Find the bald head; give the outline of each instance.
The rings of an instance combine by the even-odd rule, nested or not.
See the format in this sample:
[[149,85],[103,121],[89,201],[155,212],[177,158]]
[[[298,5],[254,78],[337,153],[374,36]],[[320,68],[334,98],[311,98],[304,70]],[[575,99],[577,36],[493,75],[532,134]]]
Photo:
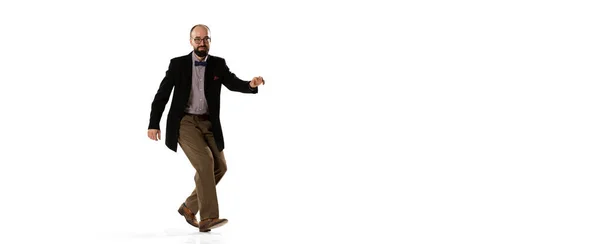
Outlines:
[[208,54],[210,47],[210,30],[208,26],[201,24],[199,24],[192,27],[190,31],[190,43],[194,50],[194,52],[201,60]]
[[192,36],[192,35],[196,29],[204,29],[204,31],[208,34],[210,34],[210,30],[208,26],[203,24],[196,24],[198,25],[194,25],[191,29],[190,32],[190,36]]

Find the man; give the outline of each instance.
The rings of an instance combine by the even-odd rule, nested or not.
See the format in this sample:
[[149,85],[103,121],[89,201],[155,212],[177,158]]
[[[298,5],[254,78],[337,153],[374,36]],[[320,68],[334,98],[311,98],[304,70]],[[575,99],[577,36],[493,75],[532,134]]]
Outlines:
[[[216,56],[209,55],[211,41],[209,28],[205,25],[200,24],[192,27],[190,34],[190,43],[194,50],[189,54],[171,59],[169,66],[152,103],[148,131],[148,138],[157,141],[161,139],[161,133],[159,123],[172,90],[174,88],[172,101],[166,123],[166,138],[165,143],[170,150],[177,152],[178,143],[196,171],[195,176],[195,188],[187,199],[181,205],[178,211],[188,223],[197,228],[203,233],[226,224],[228,220],[220,218],[216,190],[216,186],[226,172],[227,167],[223,151],[224,147],[224,140],[219,116],[220,108],[220,94],[222,85],[232,91],[255,94],[258,92],[258,86],[265,83],[261,76],[255,77],[250,81],[241,80],[233,73],[229,69],[224,59]],[[195,218],[198,211],[200,216],[200,222]]]

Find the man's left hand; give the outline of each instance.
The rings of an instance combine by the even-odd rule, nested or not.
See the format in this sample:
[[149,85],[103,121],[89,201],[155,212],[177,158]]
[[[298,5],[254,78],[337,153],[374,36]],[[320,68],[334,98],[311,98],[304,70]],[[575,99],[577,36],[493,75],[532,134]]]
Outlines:
[[265,83],[262,77],[260,76],[256,76],[258,77],[255,77],[251,80],[250,85],[253,88],[255,88],[259,86],[260,85]]

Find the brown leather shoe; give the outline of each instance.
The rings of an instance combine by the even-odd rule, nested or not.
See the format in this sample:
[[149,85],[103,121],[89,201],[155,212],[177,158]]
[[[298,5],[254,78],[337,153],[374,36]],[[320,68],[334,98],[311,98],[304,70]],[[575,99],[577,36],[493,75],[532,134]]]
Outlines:
[[205,219],[201,221],[200,220],[199,226],[200,232],[207,232],[211,230],[212,229],[220,227],[227,223],[229,221],[226,219],[217,219],[211,218],[213,219]]
[[195,227],[199,227],[199,224],[196,218],[194,213],[183,203],[178,210],[179,214],[185,217],[186,222]]

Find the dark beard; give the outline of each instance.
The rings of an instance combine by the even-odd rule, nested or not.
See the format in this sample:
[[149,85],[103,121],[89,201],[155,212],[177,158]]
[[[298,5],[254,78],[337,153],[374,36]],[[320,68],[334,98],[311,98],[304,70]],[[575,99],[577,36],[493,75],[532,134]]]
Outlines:
[[207,51],[205,50],[194,50],[194,53],[200,57],[206,57],[207,53]]

